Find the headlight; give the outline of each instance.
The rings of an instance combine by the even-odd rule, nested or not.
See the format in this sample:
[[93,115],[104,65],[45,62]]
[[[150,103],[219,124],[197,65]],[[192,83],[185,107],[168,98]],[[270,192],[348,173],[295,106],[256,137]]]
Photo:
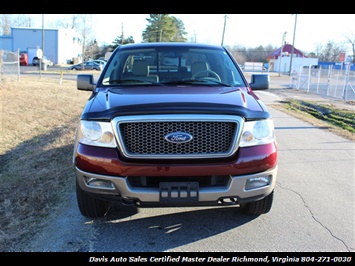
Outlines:
[[245,122],[242,134],[241,135],[240,147],[254,146],[259,145],[271,143],[275,141],[274,126],[272,119],[265,119],[267,120],[262,120]]
[[78,132],[77,141],[83,144],[94,146],[109,147],[115,148],[117,146],[111,124],[108,122],[102,122],[88,121],[82,120],[79,125]]

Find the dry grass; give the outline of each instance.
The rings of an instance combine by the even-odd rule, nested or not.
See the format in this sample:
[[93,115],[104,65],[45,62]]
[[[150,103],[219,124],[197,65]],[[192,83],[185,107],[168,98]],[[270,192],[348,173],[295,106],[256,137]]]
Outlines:
[[18,242],[23,241],[32,234],[41,223],[50,214],[63,191],[72,189],[74,174],[72,162],[73,141],[76,125],[90,93],[76,90],[76,82],[64,80],[61,85],[58,79],[51,79],[37,76],[33,77],[23,76],[20,81],[4,82],[0,83],[1,114],[0,177],[1,182],[0,209],[0,251],[12,251]]

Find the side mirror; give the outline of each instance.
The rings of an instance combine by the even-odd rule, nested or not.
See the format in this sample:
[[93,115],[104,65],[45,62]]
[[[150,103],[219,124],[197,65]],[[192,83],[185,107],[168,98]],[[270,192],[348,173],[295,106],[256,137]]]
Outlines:
[[264,90],[269,89],[269,75],[267,74],[252,74],[251,77],[251,81],[249,84],[253,91],[254,90]]
[[78,74],[77,77],[77,89],[80,90],[89,91],[93,91],[95,88],[96,83],[94,82],[94,78],[92,74]]

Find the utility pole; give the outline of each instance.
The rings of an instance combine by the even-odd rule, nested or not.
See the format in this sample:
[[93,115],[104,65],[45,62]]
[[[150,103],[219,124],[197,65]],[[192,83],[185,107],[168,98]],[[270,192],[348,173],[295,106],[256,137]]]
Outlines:
[[226,20],[228,17],[226,14],[224,17],[224,25],[223,29],[222,40],[221,45],[223,45],[224,41],[224,37],[226,25]]
[[279,75],[278,75],[280,78],[282,65],[281,63],[282,59],[283,48],[285,40],[285,39],[287,32],[284,32],[282,39],[282,44],[280,53],[279,68]]
[[195,44],[197,41],[197,37],[198,33],[197,35],[196,30],[194,30],[194,40]]
[[295,35],[296,31],[297,19],[297,14],[295,14],[295,21],[294,28],[293,37],[292,48],[290,61],[289,76],[291,76],[292,64],[293,55],[294,51]]
[[42,14],[42,59],[44,55],[44,14]]
[[125,44],[123,42],[124,36],[123,23],[122,21],[121,28],[121,44]]
[[42,14],[42,56],[43,57],[39,58],[39,69],[40,77],[42,77],[41,71],[42,69],[42,64],[44,53],[44,14]]

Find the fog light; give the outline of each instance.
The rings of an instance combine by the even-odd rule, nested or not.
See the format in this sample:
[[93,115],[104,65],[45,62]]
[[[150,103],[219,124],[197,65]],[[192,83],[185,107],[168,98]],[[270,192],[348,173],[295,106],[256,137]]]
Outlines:
[[85,177],[85,179],[87,186],[95,188],[108,189],[114,189],[114,186],[112,182],[107,180],[100,179],[94,178]]
[[245,190],[248,190],[262,187],[266,186],[270,184],[271,176],[268,176],[264,177],[256,177],[248,179],[245,186]]

